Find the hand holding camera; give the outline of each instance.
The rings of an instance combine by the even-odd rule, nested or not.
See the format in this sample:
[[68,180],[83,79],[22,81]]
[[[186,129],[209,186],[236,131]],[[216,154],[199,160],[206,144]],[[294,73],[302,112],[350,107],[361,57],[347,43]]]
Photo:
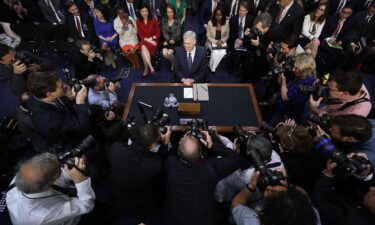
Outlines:
[[[83,181],[87,179],[87,178],[83,173],[78,170],[80,170],[84,171],[86,167],[85,163],[85,159],[81,158],[75,157],[75,167],[73,167],[70,169],[67,164],[64,165],[64,169],[68,175],[72,178],[75,184],[81,183]],[[75,168],[78,167],[78,169]]]
[[72,90],[74,94],[75,96],[76,94],[76,104],[80,105],[81,104],[85,104],[85,100],[87,96],[87,90],[86,86],[82,85],[81,91],[80,89],[78,92],[79,93],[75,93],[74,89]]
[[213,144],[212,139],[208,131],[201,131],[201,132],[204,136],[198,140],[208,149],[212,149],[211,148]]
[[13,63],[13,73],[16,74],[21,75],[27,70],[27,66],[23,63],[20,61],[15,61],[17,62]]
[[96,56],[96,53],[92,50],[89,51],[87,56],[89,61],[93,61]]

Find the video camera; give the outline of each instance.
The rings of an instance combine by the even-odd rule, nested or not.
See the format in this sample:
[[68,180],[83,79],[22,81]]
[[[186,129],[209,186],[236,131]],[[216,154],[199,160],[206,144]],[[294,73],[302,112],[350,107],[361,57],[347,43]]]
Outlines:
[[76,147],[68,150],[63,146],[54,146],[52,151],[57,153],[57,155],[58,161],[63,164],[67,164],[70,169],[74,167],[75,163],[74,157],[80,157],[86,153],[89,148],[95,141],[93,136],[89,135]]
[[160,108],[157,108],[153,114],[151,120],[147,123],[152,124],[153,124],[159,127],[160,128],[160,132],[163,134],[167,133],[167,131],[166,124],[170,122],[170,118],[169,118],[168,114],[164,113]]
[[268,53],[266,54],[270,54],[275,55],[281,51],[281,43],[272,43],[270,48],[267,48],[266,52]]
[[19,61],[27,66],[28,66],[35,63],[32,58],[31,58],[28,56],[23,52],[16,52],[15,59],[14,57],[14,62],[15,62]]
[[257,149],[256,148],[252,148],[248,151],[248,156],[255,169],[260,172],[260,176],[257,183],[259,190],[263,191],[265,190],[267,186],[273,186],[280,185],[280,181],[286,179],[286,177],[281,173],[277,171],[271,170],[271,169],[267,167],[266,163],[262,159]]
[[264,80],[268,80],[277,78],[279,74],[283,73],[290,72],[293,70],[294,64],[295,62],[293,57],[286,57],[283,63],[281,64],[276,65],[272,65],[270,70],[265,77],[261,78]]
[[355,155],[350,159],[348,158],[346,154],[342,152],[338,149],[336,147],[332,142],[331,138],[327,137],[328,136],[323,135],[319,140],[317,144],[316,145],[316,149],[323,153],[324,154],[328,155],[332,160],[338,164],[335,173],[344,177],[348,177],[355,174],[358,174],[364,171],[367,167],[370,164],[368,160],[363,157],[356,155]]

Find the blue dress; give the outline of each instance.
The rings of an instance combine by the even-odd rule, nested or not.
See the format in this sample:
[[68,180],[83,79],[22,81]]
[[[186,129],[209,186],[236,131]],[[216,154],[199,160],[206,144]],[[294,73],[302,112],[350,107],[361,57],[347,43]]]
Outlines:
[[[111,37],[115,34],[116,34],[116,30],[115,32],[114,27],[113,19],[103,23],[96,18],[94,18],[94,25],[97,37],[101,36],[106,38]],[[118,39],[118,37],[117,37],[111,41],[104,41],[100,39],[99,39],[102,46],[105,42],[107,44],[113,49],[117,47],[119,42]]]

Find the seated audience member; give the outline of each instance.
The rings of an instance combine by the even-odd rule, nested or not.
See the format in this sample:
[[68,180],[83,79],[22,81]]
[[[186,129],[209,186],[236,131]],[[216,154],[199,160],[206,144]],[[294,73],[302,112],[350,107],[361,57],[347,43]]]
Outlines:
[[181,82],[187,85],[191,85],[194,83],[200,83],[206,81],[207,71],[207,67],[208,67],[207,63],[206,52],[204,48],[196,45],[196,34],[192,31],[187,31],[183,36],[183,46],[177,47],[176,50],[174,60],[174,72],[177,80],[174,82]]
[[252,16],[256,17],[256,16],[261,14],[262,13],[266,12],[266,9],[267,11],[270,4],[270,0],[249,0],[249,12]]
[[114,56],[113,52],[118,45],[119,41],[118,40],[118,35],[114,29],[114,23],[110,16],[109,12],[106,8],[99,4],[94,6],[96,17],[94,20],[94,25],[97,37],[98,37],[101,45],[101,48],[104,52],[104,64],[109,65],[114,69],[117,67]]
[[[330,161],[328,161],[325,169],[319,179],[317,180],[312,197],[312,201],[320,213],[323,225],[324,224],[357,225],[355,224],[368,225],[375,224],[375,187],[373,181],[368,181],[368,177],[372,176],[370,167],[364,171],[359,175],[356,176],[362,184],[360,190],[355,190],[355,197],[344,194],[339,192],[339,188],[335,181],[335,168],[337,167],[337,163]],[[363,157],[366,155],[360,155]]]
[[138,54],[138,45],[139,41],[137,35],[137,29],[135,20],[131,17],[126,14],[123,8],[117,8],[117,17],[114,21],[114,28],[119,36],[119,44],[121,48],[125,55],[125,59],[131,63],[133,70],[140,70],[140,64]]
[[317,179],[320,175],[320,171],[324,168],[326,161],[318,155],[314,148],[314,142],[313,138],[305,127],[296,124],[294,120],[289,119],[284,122],[279,124],[277,127],[277,131],[276,135],[280,144],[280,156],[285,168],[288,172],[288,178],[290,182],[301,187],[309,193],[312,193],[313,188]]
[[80,143],[80,141],[88,135],[90,130],[89,123],[89,111],[88,106],[85,102],[87,91],[86,87],[82,85],[82,89],[76,93],[75,101],[74,102],[68,99],[67,95],[67,88],[62,81],[58,77],[56,73],[51,71],[52,72],[35,72],[29,77],[27,85],[31,96],[27,103],[28,109],[31,115],[31,120],[36,128],[36,132],[45,138],[51,147],[60,144],[70,146],[74,146]]
[[83,12],[91,17],[91,19],[92,19],[96,17],[94,9],[95,4],[98,4],[99,1],[97,0],[85,0],[83,1],[78,1],[77,4],[79,5],[77,5],[80,10],[85,11]]
[[98,75],[90,75],[84,80],[89,83],[88,98],[88,103],[91,105],[98,105],[102,107],[104,109],[111,109],[117,106],[119,102],[117,97],[116,90],[120,87],[120,83],[115,83],[109,82],[107,85],[106,80],[106,78],[102,76]]
[[319,37],[325,24],[327,11],[328,11],[327,4],[322,4],[324,5],[319,5],[319,7],[314,11],[304,17],[303,27],[302,28],[302,32],[300,36],[299,43],[305,50],[307,53],[311,53],[315,59],[319,44],[320,44]]
[[363,0],[365,1],[359,0],[354,0],[351,4],[355,12],[359,12],[363,11],[367,9],[371,6],[371,4],[375,3],[374,0]]
[[163,56],[167,59],[171,61],[171,62],[173,66],[174,53],[175,47],[180,43],[181,35],[181,24],[177,18],[176,12],[175,11],[172,5],[167,5],[166,10],[166,17],[162,19],[162,24],[161,29],[164,40],[162,50]]
[[[56,156],[50,153],[41,153],[21,164],[11,185],[12,187],[8,192],[6,196],[7,207],[13,224],[16,225],[27,224],[31,225],[44,224],[70,224],[74,225],[78,224],[81,215],[89,213],[94,207],[95,194],[91,187],[91,180],[74,167],[70,169],[66,164],[63,170]],[[61,191],[63,190],[67,191],[70,186],[73,181],[77,192],[76,196],[70,196]],[[75,158],[75,166],[81,170],[85,170],[85,164],[84,159]]]
[[135,22],[139,16],[139,8],[142,1],[132,0],[125,0],[119,5],[125,9],[125,13],[127,13]]
[[316,66],[314,58],[308,53],[304,53],[296,56],[294,66],[292,70],[294,77],[287,81],[287,80],[283,73],[280,74],[278,79],[280,86],[280,90],[277,94],[276,101],[276,109],[271,120],[270,124],[276,124],[283,121],[285,117],[292,118],[300,120],[305,108],[305,102],[309,99],[309,95],[301,91],[301,85],[308,86],[313,86],[316,79]]
[[163,15],[163,13],[165,10],[164,6],[162,1],[165,1],[163,0],[143,0],[143,3],[145,3],[149,5],[151,14],[159,21],[160,21]]
[[342,47],[344,42],[345,42],[352,29],[353,25],[352,20],[351,22],[350,17],[353,13],[353,9],[347,5],[339,14],[332,17],[328,17],[324,26],[322,32],[320,36],[320,43],[318,51],[318,54],[322,61],[324,61],[324,68],[321,74],[324,74],[332,69],[333,66],[339,62],[339,56],[342,52],[338,49],[330,46],[331,45],[338,45]]
[[16,24],[33,23],[35,20],[34,15],[28,11],[29,10],[25,7],[23,5],[20,1],[14,1],[11,6],[11,8],[13,11],[13,15],[12,20],[13,20],[12,24]]
[[226,54],[227,43],[226,43],[229,37],[229,23],[225,15],[223,10],[217,7],[214,11],[212,19],[208,22],[207,29],[207,35],[206,48],[209,48],[211,51],[211,55],[209,65],[211,72],[215,72],[217,67],[222,59]]
[[163,166],[164,157],[170,144],[170,139],[171,131],[169,127],[166,134],[162,134],[157,126],[149,124],[138,126],[134,126],[136,136],[133,142],[128,146],[128,138],[121,142],[117,142],[113,143],[108,151],[108,158],[111,171],[110,176],[115,217],[118,224],[155,224],[157,214],[161,206],[162,196],[161,183],[162,185],[161,173]]
[[331,121],[331,130],[330,134],[333,139],[340,149],[350,153],[365,152],[372,165],[372,168],[375,168],[375,121],[371,119],[368,120],[364,117],[356,115],[340,115],[334,117]]
[[247,206],[248,199],[258,192],[257,184],[260,176],[258,171],[253,173],[251,178],[241,192],[236,195],[232,201],[231,207],[233,218],[236,224],[247,225],[251,225],[260,224],[264,225],[281,224],[293,224],[316,225],[320,225],[320,218],[318,213],[312,204],[306,192],[297,186],[291,185],[286,185],[284,180],[280,185],[272,186],[267,186],[265,190],[260,193],[263,195],[262,201],[259,200],[254,203],[252,207]]
[[330,115],[337,115],[354,114],[366,117],[369,113],[371,109],[372,105],[370,101],[370,96],[365,86],[362,82],[362,78],[357,74],[353,72],[347,72],[331,78],[327,83],[327,85],[329,90],[328,99],[334,99],[340,101],[340,102],[336,104],[332,104],[319,108],[320,104],[324,97],[322,97],[315,101],[311,95],[309,101],[312,112],[318,115],[326,113]]
[[61,0],[38,0],[37,3],[42,12],[45,19],[49,24],[54,25],[60,25],[65,23],[65,16],[63,8],[62,10],[62,5]]
[[353,7],[351,6],[353,1],[347,0],[330,0],[329,3],[330,3],[329,14],[330,16],[334,16],[340,14],[344,8],[348,6]]
[[[174,224],[185,225],[189,225],[193,224],[200,225],[210,225],[221,224],[224,219],[213,197],[216,184],[222,179],[230,174],[234,171],[242,166],[242,161],[238,154],[229,149],[224,147],[215,137],[213,140],[208,132],[202,131],[206,138],[199,140],[190,134],[185,135],[180,141],[178,149],[178,155],[169,155],[165,161],[166,181],[166,194],[165,203],[163,211],[163,225],[170,225]],[[207,151],[207,158],[205,152],[205,151]]]
[[75,41],[79,39],[84,39],[90,42],[93,42],[95,36],[94,31],[93,22],[92,18],[88,15],[80,11],[75,2],[70,0],[65,3],[66,8],[69,13],[66,17],[67,36],[71,38]]
[[53,68],[52,64],[47,60],[37,56],[27,51],[17,51],[5,45],[0,44],[0,82],[5,85],[5,87],[9,88],[12,93],[19,97],[26,91],[26,82],[30,73],[38,71],[45,71],[52,70]]
[[183,25],[186,19],[186,11],[187,5],[186,1],[182,0],[170,0],[170,3],[174,8],[176,10],[177,18],[181,25]]
[[103,56],[99,53],[93,49],[92,45],[88,41],[84,40],[80,40],[76,41],[76,47],[72,54],[71,59],[74,66],[75,72],[75,77],[79,79],[83,79],[92,74],[98,74],[101,66],[102,64]]
[[[221,202],[231,202],[235,195],[245,188],[253,174],[256,169],[252,166],[243,170],[239,169],[227,177],[223,179],[216,185],[215,196],[216,201]],[[256,148],[261,158],[267,165],[271,165],[275,164],[277,168],[284,168],[284,165],[283,165],[279,155],[274,151],[272,149],[272,145],[270,141],[260,135],[256,135],[249,138],[245,146],[240,146],[246,148],[246,157],[249,158],[249,152],[252,148]],[[251,162],[252,163],[250,158],[249,160],[249,166]]]
[[136,21],[138,36],[140,40],[139,46],[140,48],[142,58],[144,65],[144,71],[142,75],[143,77],[147,77],[149,73],[152,75],[157,75],[151,61],[151,56],[155,55],[156,51],[157,51],[158,43],[160,35],[160,30],[159,25],[157,21],[153,16],[147,4],[142,4],[139,10],[140,15]]
[[278,1],[274,1],[270,8],[268,12],[271,14],[275,22],[281,25],[283,32],[284,36],[294,40],[297,40],[300,34],[303,21],[303,17],[304,13],[302,8],[299,5],[297,1],[291,0],[280,0]]
[[208,23],[213,16],[214,14],[214,10],[217,8],[222,8],[223,2],[220,0],[206,0],[208,1],[203,1],[202,5],[199,10],[200,10],[199,17],[199,28],[198,33],[199,31],[199,37],[202,33],[205,36]]

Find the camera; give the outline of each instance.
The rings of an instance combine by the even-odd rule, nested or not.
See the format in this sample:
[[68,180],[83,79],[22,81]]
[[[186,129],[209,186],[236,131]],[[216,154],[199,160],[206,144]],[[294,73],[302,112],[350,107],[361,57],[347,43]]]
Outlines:
[[207,125],[205,121],[200,121],[196,119],[191,119],[187,124],[188,128],[188,132],[199,140],[201,139],[205,139],[205,135],[201,132],[200,128],[207,131]]
[[335,173],[343,177],[348,177],[354,174],[358,174],[364,171],[367,167],[370,164],[368,160],[363,157],[356,155],[354,155],[351,159],[347,158],[347,155],[336,148],[336,147],[332,142],[331,138],[327,137],[328,136],[323,135],[319,140],[316,146],[317,149],[324,154],[328,155],[332,160],[338,164]]
[[22,52],[16,52],[15,59],[14,57],[14,62],[15,62],[19,61],[27,66],[32,64],[35,63],[32,58],[31,58],[24,53]]
[[123,80],[123,76],[119,75],[111,78],[106,78],[105,81],[106,84],[109,84],[110,82],[115,83],[119,82]]
[[279,74],[292,71],[294,66],[294,62],[295,62],[293,57],[286,57],[284,61],[280,64],[276,65],[272,65],[270,70],[265,77],[264,77],[261,79],[267,80],[277,78]]
[[308,121],[309,121],[315,124],[320,126],[323,130],[329,130],[330,126],[331,128],[330,123],[332,118],[331,116],[327,114],[323,114],[323,115],[319,117],[319,116],[312,114],[310,116],[309,114]]
[[67,150],[61,146],[54,146],[53,152],[58,152],[57,156],[58,160],[60,163],[68,165],[70,169],[74,167],[75,163],[74,157],[80,157],[86,153],[88,149],[95,141],[93,135],[88,135],[77,147]]
[[167,133],[167,131],[166,124],[170,122],[170,118],[169,118],[168,114],[164,113],[160,108],[157,108],[152,116],[151,120],[148,122],[151,124],[153,124],[159,127],[160,128],[160,132],[163,134]]
[[273,133],[272,134],[277,132],[277,128],[276,128],[265,122],[262,122],[261,127],[260,125],[260,129],[265,131],[269,133]]
[[281,51],[281,43],[272,43],[270,48],[267,48],[266,52],[268,53],[266,54],[270,54],[275,55]]
[[257,183],[257,188],[258,186],[259,190],[264,191],[265,190],[267,186],[273,186],[280,185],[280,181],[285,179],[285,176],[281,173],[277,171],[272,170],[268,168],[257,149],[256,148],[252,148],[248,151],[248,156],[251,162],[254,166],[256,170],[260,172],[260,176]]
[[248,38],[253,39],[251,40],[256,40],[258,37],[262,35],[262,31],[261,33],[256,27],[251,27],[250,30],[250,35],[249,33]]
[[102,50],[102,49],[95,46],[92,46],[91,49],[94,53],[104,55],[104,50]]
[[131,128],[136,124],[134,120],[134,116],[129,116],[125,121],[121,121],[121,124],[124,128],[125,126],[129,132]]
[[80,91],[82,89],[82,85],[86,86],[88,88],[92,87],[91,88],[95,86],[96,82],[95,80],[78,80],[77,78],[73,78],[69,81],[68,85],[74,88],[74,89],[76,93]]
[[318,84],[313,85],[315,86],[301,85],[300,86],[300,90],[305,93],[308,93],[313,95],[313,98],[316,102],[319,98],[324,97],[322,98],[327,98],[329,93],[329,89],[326,85]]
[[241,126],[237,125],[236,124],[233,128],[235,137],[237,137],[240,143],[240,144],[244,144],[246,145],[247,140],[253,135],[243,130]]

